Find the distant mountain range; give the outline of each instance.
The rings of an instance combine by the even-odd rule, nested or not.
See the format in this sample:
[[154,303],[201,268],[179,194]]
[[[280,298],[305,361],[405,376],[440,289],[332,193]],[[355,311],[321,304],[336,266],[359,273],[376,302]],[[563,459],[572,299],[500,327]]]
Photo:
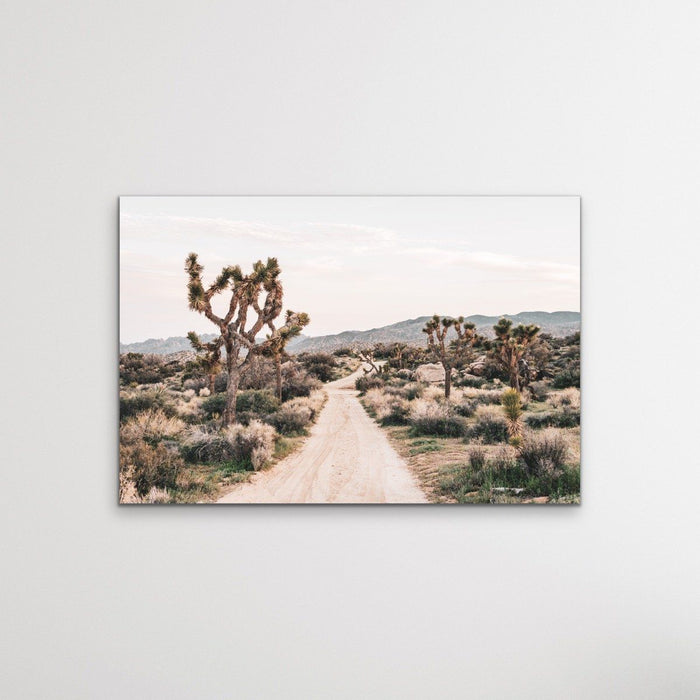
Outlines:
[[[290,341],[287,349],[291,353],[331,351],[344,347],[364,347],[380,343],[401,342],[414,345],[421,345],[425,343],[425,335],[421,331],[430,316],[423,316],[378,328],[362,331],[345,331],[338,334],[312,337],[302,335]],[[515,323],[535,324],[541,327],[543,333],[548,333],[557,337],[562,337],[580,330],[580,313],[568,311],[548,312],[534,311],[504,316]],[[120,344],[120,353],[133,352],[139,353],[168,354],[192,349],[187,337],[171,337],[166,339],[152,339],[129,344]],[[479,333],[489,336],[493,336],[492,328],[502,316],[471,315],[465,319],[475,324]],[[205,343],[217,336],[213,334],[201,334],[201,338]]]

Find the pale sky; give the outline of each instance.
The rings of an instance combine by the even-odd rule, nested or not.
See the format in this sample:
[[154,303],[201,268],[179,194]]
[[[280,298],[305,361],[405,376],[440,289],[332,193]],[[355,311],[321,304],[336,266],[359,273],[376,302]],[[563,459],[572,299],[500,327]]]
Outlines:
[[522,311],[580,310],[579,197],[122,197],[120,203],[120,342],[185,335],[190,330],[213,333],[216,329],[206,318],[188,309],[184,262],[189,251],[197,252],[204,267],[204,284],[211,283],[224,266],[239,264],[245,273],[256,260],[276,256],[282,269],[285,307],[309,313],[312,323],[304,330],[307,335],[323,335],[349,330],[364,330],[433,313],[455,316],[513,314]]

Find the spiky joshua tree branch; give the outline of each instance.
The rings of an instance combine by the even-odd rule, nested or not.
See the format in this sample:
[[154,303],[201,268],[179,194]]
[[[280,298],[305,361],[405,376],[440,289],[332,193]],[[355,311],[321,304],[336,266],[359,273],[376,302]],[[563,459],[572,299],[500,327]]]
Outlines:
[[[212,284],[206,288],[202,280],[203,266],[199,263],[197,253],[189,253],[184,266],[189,278],[187,285],[189,308],[207,317],[218,328],[220,335],[220,345],[226,352],[225,365],[228,373],[225,408],[222,420],[224,427],[236,421],[236,397],[242,371],[254,355],[264,352],[299,325],[299,314],[289,313],[284,325],[276,330],[275,321],[282,311],[283,289],[279,278],[281,271],[276,258],[268,258],[266,263],[259,261],[254,263],[252,272],[244,276],[239,265],[224,267]],[[227,290],[232,294],[226,312],[222,317],[212,309],[212,299]],[[256,336],[267,326],[272,332],[263,343],[256,343]]]

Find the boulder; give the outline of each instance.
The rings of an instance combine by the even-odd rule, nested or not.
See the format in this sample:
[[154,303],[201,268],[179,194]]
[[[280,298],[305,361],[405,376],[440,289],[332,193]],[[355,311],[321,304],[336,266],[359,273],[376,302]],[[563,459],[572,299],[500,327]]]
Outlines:
[[[444,383],[445,377],[445,373],[441,364],[437,363],[429,363],[418,366],[413,375],[418,382],[433,384],[440,383]],[[457,376],[454,368],[452,371],[452,377]]]

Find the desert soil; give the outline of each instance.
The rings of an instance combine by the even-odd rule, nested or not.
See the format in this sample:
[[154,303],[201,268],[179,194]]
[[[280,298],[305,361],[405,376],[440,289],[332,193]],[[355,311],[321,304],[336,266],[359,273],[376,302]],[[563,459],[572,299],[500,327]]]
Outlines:
[[354,385],[356,378],[362,375],[362,368],[352,375],[325,385],[328,399],[308,438],[300,450],[281,461],[269,470],[254,474],[250,482],[240,484],[217,502],[221,503],[427,503],[427,499],[405,462],[395,451],[380,428],[367,414],[359,402]]

